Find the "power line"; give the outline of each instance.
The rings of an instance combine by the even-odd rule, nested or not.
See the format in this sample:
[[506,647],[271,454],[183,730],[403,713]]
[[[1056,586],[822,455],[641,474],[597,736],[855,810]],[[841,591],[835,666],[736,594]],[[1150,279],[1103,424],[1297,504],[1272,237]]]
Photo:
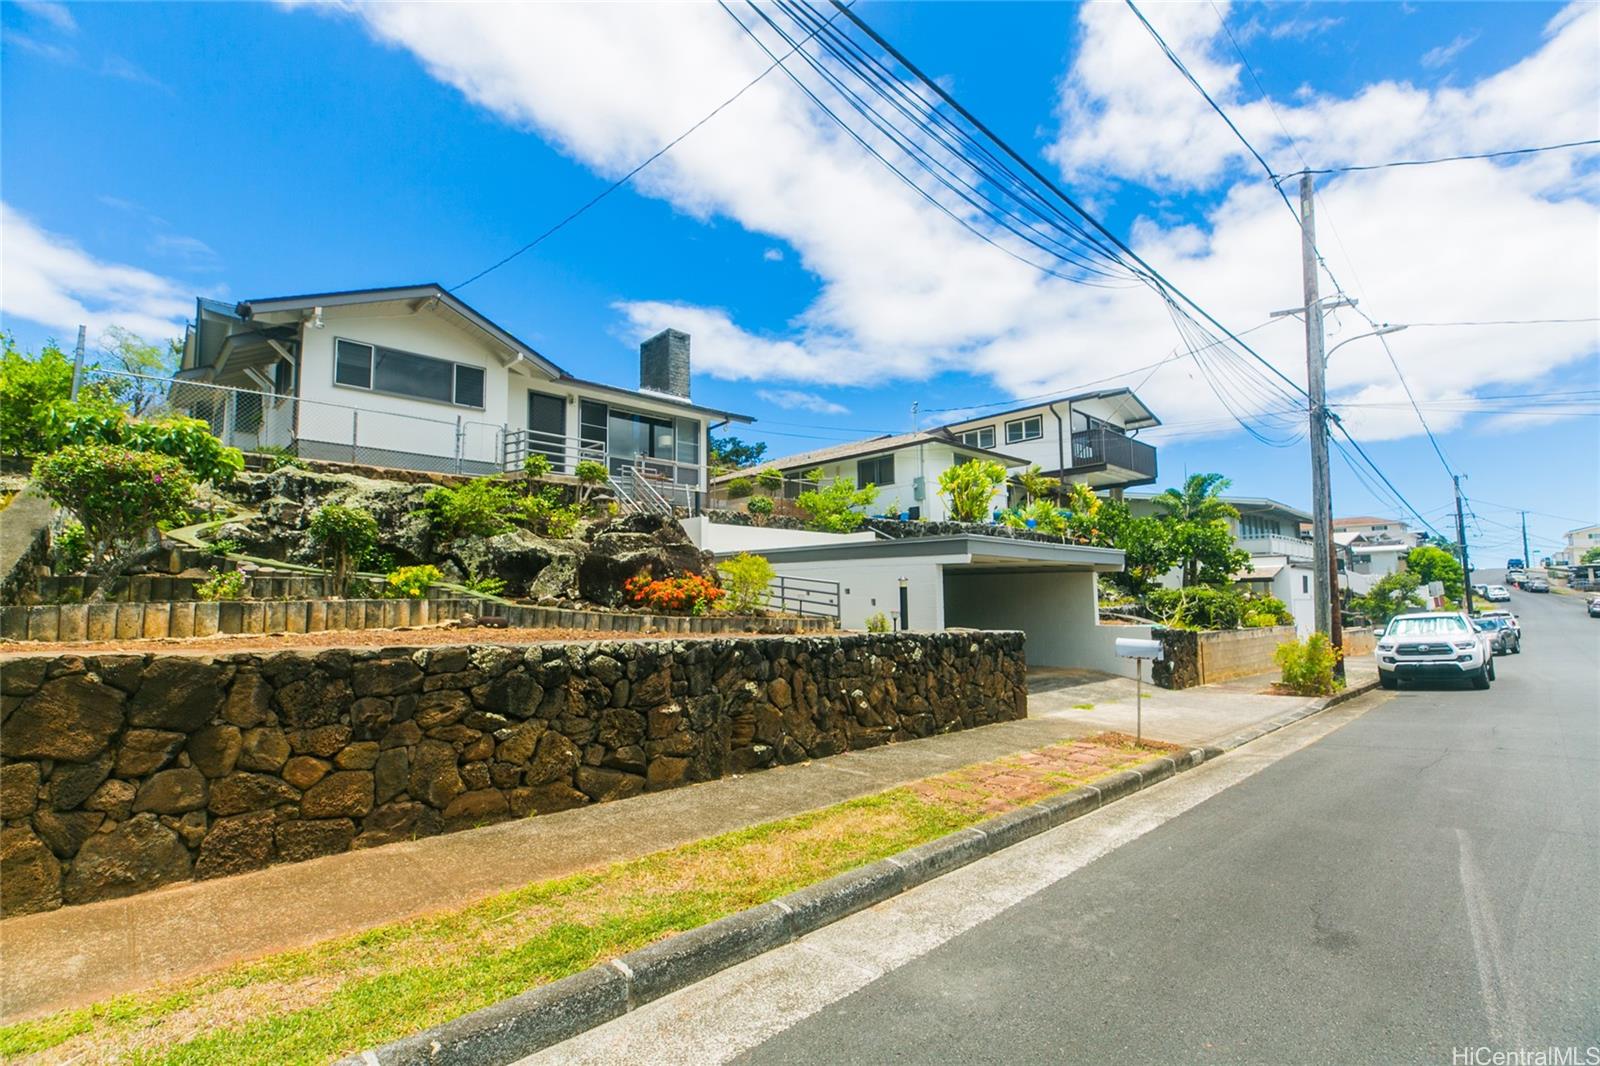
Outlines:
[[1556,324],[1579,324],[1600,322],[1600,317],[1591,316],[1587,317],[1501,320],[1473,320],[1430,322],[1410,322],[1404,323],[1408,328],[1423,327],[1460,327],[1505,326]]
[[1600,139],[1588,139],[1548,145],[1479,153],[1472,153],[1424,159],[1399,160],[1373,164],[1349,165],[1305,170],[1280,176],[1279,181],[1305,174],[1320,175],[1377,170],[1391,168],[1423,166],[1450,162],[1501,158],[1600,145]]
[[526,253],[563,228],[630,181],[634,177],[741,97],[762,80],[782,62],[775,59],[773,63],[707,114],[582,205],[518,249],[463,281],[445,290],[453,293],[469,285]]

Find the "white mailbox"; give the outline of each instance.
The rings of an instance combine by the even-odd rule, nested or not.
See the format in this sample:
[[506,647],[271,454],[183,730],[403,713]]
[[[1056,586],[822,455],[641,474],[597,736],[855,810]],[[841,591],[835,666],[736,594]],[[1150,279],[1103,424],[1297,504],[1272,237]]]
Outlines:
[[1163,646],[1161,641],[1152,639],[1119,638],[1115,639],[1115,651],[1119,657],[1134,658],[1136,662],[1136,743],[1142,743],[1142,664],[1144,660],[1159,661],[1163,660]]
[[1163,646],[1161,641],[1151,639],[1117,638],[1115,642],[1115,649],[1118,656],[1127,658],[1146,659],[1154,661],[1163,660]]

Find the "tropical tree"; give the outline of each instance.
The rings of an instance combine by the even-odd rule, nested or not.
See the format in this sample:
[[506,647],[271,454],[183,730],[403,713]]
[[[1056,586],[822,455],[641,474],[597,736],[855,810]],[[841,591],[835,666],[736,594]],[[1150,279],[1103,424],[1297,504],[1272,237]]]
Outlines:
[[177,370],[181,357],[181,342],[170,340],[163,344],[148,342],[138,334],[119,326],[109,326],[100,340],[102,354],[110,365],[121,372],[136,376],[115,382],[115,391],[132,415],[138,417],[160,400],[167,390],[167,379]]
[[766,442],[747,442],[735,436],[709,437],[709,465],[716,471],[747,468],[760,464],[766,455],[767,447]]
[[1591,564],[1600,562],[1600,546],[1587,549],[1583,554],[1580,560],[1580,564]]
[[939,493],[949,501],[951,519],[960,522],[979,522],[988,517],[990,506],[1007,479],[1004,465],[992,460],[972,460],[948,468],[939,475]]
[[1061,479],[1045,475],[1039,465],[1035,464],[1026,470],[1014,475],[1012,479],[1016,486],[1024,492],[1026,503],[1031,504],[1036,500],[1045,499],[1055,494],[1061,484]]
[[795,501],[795,505],[807,518],[807,527],[821,532],[850,533],[859,528],[865,518],[864,511],[876,501],[878,494],[877,486],[871,484],[859,489],[851,482],[838,477],[829,485],[823,487],[821,470],[817,470],[807,474],[807,480],[813,487],[801,492]]
[[1383,577],[1364,595],[1351,597],[1350,604],[1351,611],[1366,618],[1376,625],[1383,625],[1396,615],[1407,609],[1426,606],[1420,591],[1420,579],[1414,571],[1403,570]]
[[1220,496],[1231,484],[1231,480],[1217,472],[1189,475],[1181,489],[1169,488],[1153,499],[1161,520],[1167,524],[1174,563],[1181,567],[1183,586],[1227,584],[1234,574],[1249,566],[1249,552],[1235,548],[1228,520],[1238,518],[1238,510]]

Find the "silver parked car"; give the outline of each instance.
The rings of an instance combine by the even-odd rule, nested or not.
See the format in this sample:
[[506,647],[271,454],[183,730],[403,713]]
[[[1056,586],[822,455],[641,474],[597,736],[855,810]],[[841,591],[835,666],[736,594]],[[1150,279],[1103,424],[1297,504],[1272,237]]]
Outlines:
[[1520,629],[1513,627],[1507,618],[1500,616],[1480,616],[1473,621],[1480,631],[1489,633],[1494,653],[1498,655],[1520,654]]

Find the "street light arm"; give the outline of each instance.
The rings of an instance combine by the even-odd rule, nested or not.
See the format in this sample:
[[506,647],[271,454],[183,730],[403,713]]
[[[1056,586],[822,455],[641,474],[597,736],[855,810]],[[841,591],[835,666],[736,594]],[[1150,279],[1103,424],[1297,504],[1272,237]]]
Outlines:
[[1366,333],[1360,334],[1337,343],[1327,350],[1324,357],[1325,362],[1340,347],[1357,340],[1399,332],[1407,328],[1405,324],[1391,325],[1386,324]]

